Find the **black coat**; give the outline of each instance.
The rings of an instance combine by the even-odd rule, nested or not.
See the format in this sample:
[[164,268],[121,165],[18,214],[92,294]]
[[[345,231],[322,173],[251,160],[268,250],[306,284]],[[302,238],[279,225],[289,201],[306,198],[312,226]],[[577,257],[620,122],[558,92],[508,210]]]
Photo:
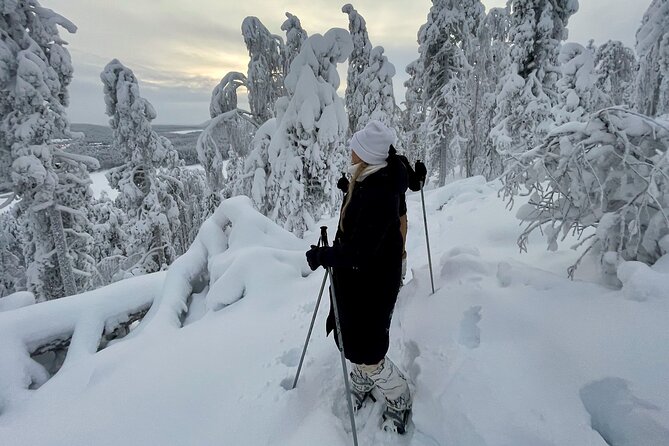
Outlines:
[[[333,283],[338,305],[345,355],[351,362],[359,364],[377,364],[384,358],[389,346],[389,329],[392,314],[400,286],[403,243],[400,227],[400,197],[405,193],[407,186],[407,172],[396,157],[390,157],[388,166],[370,175],[362,181],[356,183],[342,223],[343,229],[338,230],[332,247],[322,249],[319,255],[320,262],[325,266],[333,267]],[[332,304],[327,322],[327,333],[336,328]]]

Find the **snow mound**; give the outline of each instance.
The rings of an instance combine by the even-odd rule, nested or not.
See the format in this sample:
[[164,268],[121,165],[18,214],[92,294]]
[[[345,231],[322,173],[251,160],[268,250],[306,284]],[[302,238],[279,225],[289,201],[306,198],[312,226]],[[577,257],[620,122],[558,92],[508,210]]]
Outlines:
[[624,296],[628,299],[642,302],[649,300],[661,298],[669,298],[669,273],[657,272],[667,261],[661,258],[661,263],[654,269],[643,263],[634,261],[624,262],[618,267],[617,274],[623,285],[622,289]]
[[25,291],[20,291],[22,292],[17,292],[4,297],[0,298],[0,312],[12,310],[32,305],[36,303],[35,297],[32,293]]

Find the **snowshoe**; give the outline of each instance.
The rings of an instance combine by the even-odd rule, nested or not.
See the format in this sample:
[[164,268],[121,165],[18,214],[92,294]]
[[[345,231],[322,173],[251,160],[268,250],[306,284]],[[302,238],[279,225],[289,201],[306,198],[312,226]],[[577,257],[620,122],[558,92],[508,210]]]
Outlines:
[[384,431],[397,433],[401,435],[405,434],[410,415],[411,409],[401,410],[397,410],[387,407],[382,415],[383,420],[381,426]]

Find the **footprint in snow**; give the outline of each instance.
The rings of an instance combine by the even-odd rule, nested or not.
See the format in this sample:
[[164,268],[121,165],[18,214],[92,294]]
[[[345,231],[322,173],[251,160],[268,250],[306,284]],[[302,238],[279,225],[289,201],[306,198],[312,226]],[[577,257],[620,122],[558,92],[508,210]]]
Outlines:
[[474,306],[464,312],[460,325],[460,329],[458,342],[462,345],[470,349],[474,349],[479,347],[481,334],[478,325],[482,317],[481,314],[482,306]]

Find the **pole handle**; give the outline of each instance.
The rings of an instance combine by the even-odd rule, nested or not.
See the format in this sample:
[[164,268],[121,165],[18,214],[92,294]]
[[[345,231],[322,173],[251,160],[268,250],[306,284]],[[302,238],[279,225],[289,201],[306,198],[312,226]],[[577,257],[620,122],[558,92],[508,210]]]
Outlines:
[[328,240],[327,227],[328,226],[321,226],[321,233],[319,242],[322,243],[322,246],[329,246]]

